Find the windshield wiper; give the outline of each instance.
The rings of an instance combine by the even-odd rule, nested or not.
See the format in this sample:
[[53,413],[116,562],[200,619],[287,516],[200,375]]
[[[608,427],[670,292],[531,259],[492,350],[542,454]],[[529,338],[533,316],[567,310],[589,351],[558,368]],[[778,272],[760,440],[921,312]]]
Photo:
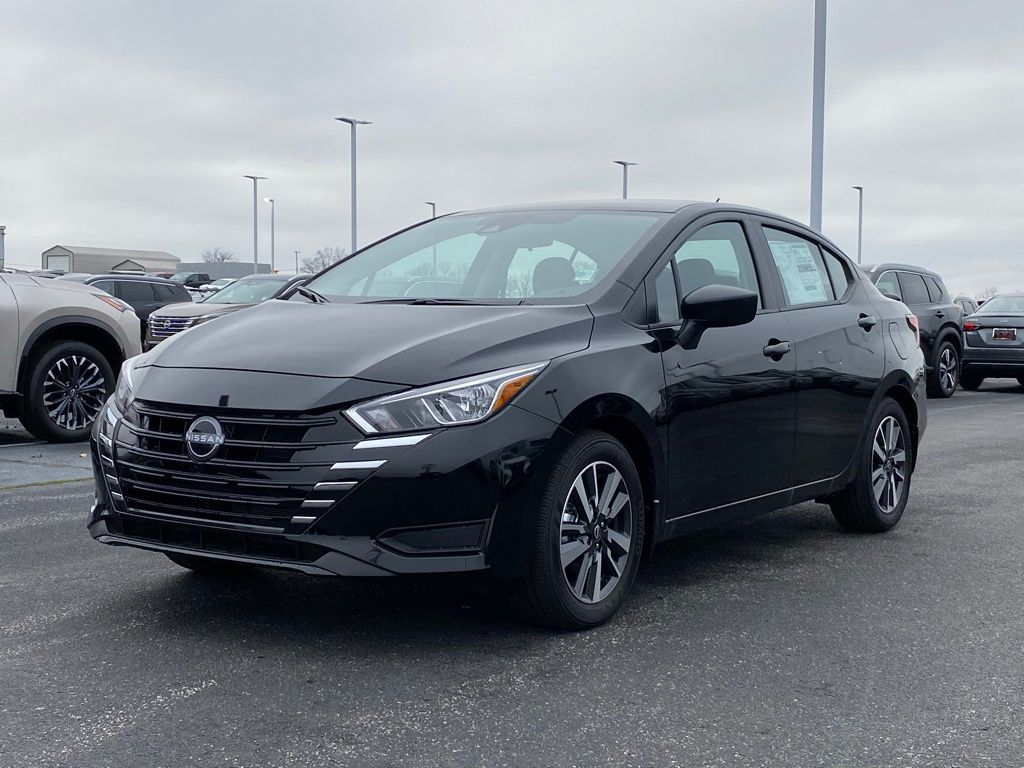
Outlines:
[[500,303],[483,300],[464,298],[393,298],[373,300],[359,303],[372,304],[395,304],[418,305],[488,305]]
[[331,301],[315,290],[303,285],[299,285],[295,289],[297,293],[308,299],[314,303],[331,303]]

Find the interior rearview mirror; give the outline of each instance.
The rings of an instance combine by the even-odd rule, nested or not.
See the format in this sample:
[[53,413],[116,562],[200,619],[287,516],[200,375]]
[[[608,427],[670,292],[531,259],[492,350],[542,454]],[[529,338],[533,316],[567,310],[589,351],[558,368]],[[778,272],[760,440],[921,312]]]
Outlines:
[[757,294],[749,290],[737,287],[717,284],[713,284],[700,287],[686,295],[681,302],[681,317],[685,321],[679,333],[679,343],[685,349],[695,349],[706,329],[714,327],[729,327],[743,325],[752,321],[756,315],[758,300]]

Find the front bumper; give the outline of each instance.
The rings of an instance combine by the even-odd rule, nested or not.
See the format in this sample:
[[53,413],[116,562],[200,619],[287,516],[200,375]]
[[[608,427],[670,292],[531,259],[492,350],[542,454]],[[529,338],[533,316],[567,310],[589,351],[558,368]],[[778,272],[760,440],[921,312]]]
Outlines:
[[367,576],[493,570],[498,576],[518,573],[546,468],[552,442],[565,440],[565,432],[548,420],[512,406],[484,423],[428,433],[416,440],[366,439],[338,413],[269,415],[202,409],[224,422],[227,438],[219,458],[197,463],[184,449],[184,426],[200,412],[173,406],[137,402],[124,415],[108,404],[94,429],[91,451],[97,494],[88,529],[102,543],[197,555],[323,575]]

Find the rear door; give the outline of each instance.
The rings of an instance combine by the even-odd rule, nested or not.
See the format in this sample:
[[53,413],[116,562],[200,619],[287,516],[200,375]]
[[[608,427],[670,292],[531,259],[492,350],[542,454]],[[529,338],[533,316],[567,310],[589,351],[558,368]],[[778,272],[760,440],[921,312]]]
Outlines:
[[868,297],[867,289],[848,260],[806,232],[770,219],[762,219],[758,246],[765,249],[777,271],[782,288],[783,314],[788,322],[793,339],[797,382],[796,429],[791,482],[795,487],[836,477],[855,456],[867,419],[872,398],[884,373],[884,330]]
[[943,323],[945,315],[941,307],[932,301],[923,276],[919,274],[899,270],[898,277],[904,302],[918,318],[923,348],[926,354],[926,360],[931,367],[932,361],[932,353],[939,329]]
[[[781,505],[769,496],[788,488],[796,407],[794,388],[795,359],[783,349],[790,339],[788,326],[778,309],[775,282],[763,279],[749,244],[750,221],[739,215],[718,214],[698,220],[683,232],[648,278],[647,295],[654,297],[666,384],[663,401],[669,458],[667,522],[677,524],[672,533],[691,525],[695,527],[725,515],[748,509],[750,505],[725,508],[740,502],[760,503],[766,508]],[[738,286],[759,293],[759,310],[753,322],[739,327],[707,329],[695,349],[683,349],[675,339],[680,326],[679,299],[697,288],[714,283]]]

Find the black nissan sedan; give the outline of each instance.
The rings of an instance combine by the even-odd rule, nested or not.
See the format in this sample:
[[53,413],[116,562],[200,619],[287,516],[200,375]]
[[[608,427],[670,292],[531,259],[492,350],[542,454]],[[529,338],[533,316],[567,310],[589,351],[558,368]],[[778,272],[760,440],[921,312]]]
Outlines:
[[986,378],[1014,378],[1024,388],[1024,292],[995,295],[963,322],[964,350],[963,373],[961,379],[962,388],[969,390],[977,390]]
[[769,213],[730,205],[654,200],[547,204],[459,213],[424,222],[371,245],[328,269],[291,294],[170,338],[154,350],[126,363],[92,439],[97,491],[88,528],[98,541],[159,551],[181,566],[206,573],[268,565],[322,575],[370,576],[485,571],[512,595],[512,602],[531,620],[554,627],[585,628],[607,620],[622,604],[642,559],[661,541],[711,525],[814,499],[828,504],[844,529],[878,533],[892,528],[904,513],[920,440],[925,428],[925,369],[916,319],[902,303],[885,297],[831,242],[796,222]]

